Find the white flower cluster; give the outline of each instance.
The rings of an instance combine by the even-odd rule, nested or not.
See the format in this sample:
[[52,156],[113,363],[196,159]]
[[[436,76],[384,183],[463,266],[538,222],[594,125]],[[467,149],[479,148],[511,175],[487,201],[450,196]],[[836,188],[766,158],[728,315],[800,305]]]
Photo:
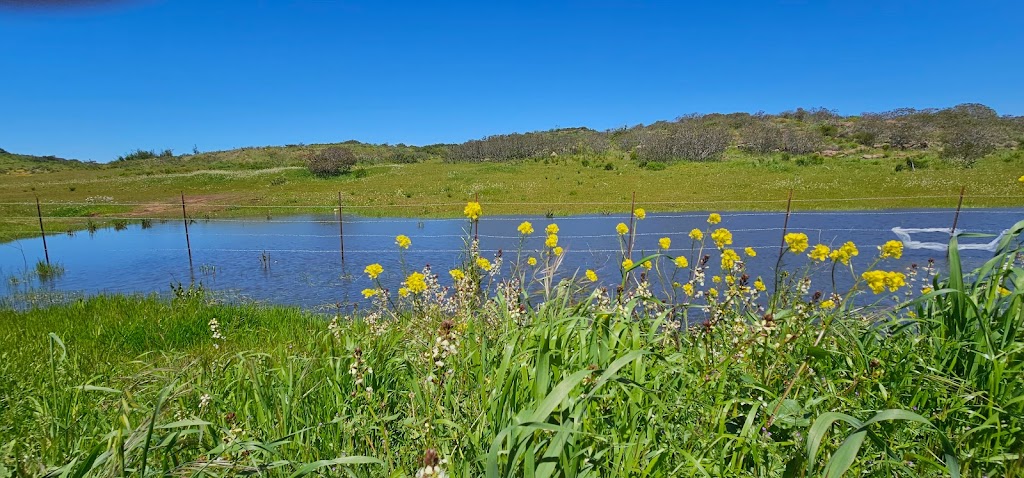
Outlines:
[[219,349],[219,343],[216,341],[224,341],[225,337],[221,333],[220,325],[216,318],[212,318],[209,322],[209,326],[214,342],[213,344],[215,349]]

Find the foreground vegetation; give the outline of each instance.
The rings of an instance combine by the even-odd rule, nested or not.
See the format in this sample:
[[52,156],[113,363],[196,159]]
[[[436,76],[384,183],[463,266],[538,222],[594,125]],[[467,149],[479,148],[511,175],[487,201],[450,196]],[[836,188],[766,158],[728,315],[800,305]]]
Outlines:
[[[194,287],[177,288],[173,299],[103,296],[42,309],[0,311],[0,432],[0,469],[27,475],[106,476],[263,474],[278,477],[346,473],[357,476],[839,476],[846,472],[874,476],[1018,476],[1024,472],[1024,395],[1019,385],[1024,364],[1024,262],[1019,241],[1024,222],[1014,225],[993,259],[974,272],[961,272],[953,238],[947,277],[914,268],[905,272],[885,270],[886,259],[902,255],[902,246],[893,240],[874,254],[847,243],[834,248],[808,244],[806,235],[788,233],[777,260],[742,251],[714,213],[706,230],[694,230],[688,254],[635,257],[629,245],[639,222],[619,226],[623,255],[621,288],[615,291],[593,288],[594,273],[557,283],[551,280],[561,261],[557,225],[548,225],[546,247],[518,263],[480,256],[470,235],[463,266],[450,272],[452,286],[443,288],[430,270],[403,271],[404,286],[394,294],[380,287],[381,266],[368,264],[365,295],[375,303],[365,314],[328,320],[293,309],[216,304]],[[823,268],[860,278],[851,291],[837,291],[805,280],[807,268]],[[744,261],[769,260],[790,264],[773,278],[747,277]],[[897,309],[863,307],[863,296],[902,300],[908,287],[923,295]],[[481,214],[479,204],[471,203],[464,209],[472,227]],[[396,237],[399,254],[410,246],[408,238]],[[532,223],[518,228],[523,236],[535,233]]]
[[189,214],[194,218],[262,217],[301,213],[331,213],[341,191],[348,213],[376,216],[451,216],[451,203],[478,196],[493,214],[561,214],[627,212],[632,192],[653,211],[732,210],[783,210],[789,190],[795,191],[795,209],[864,209],[956,206],[961,187],[966,188],[965,207],[1024,206],[1019,179],[1024,172],[1024,118],[1004,117],[981,105],[962,105],[942,110],[902,110],[844,118],[826,110],[798,110],[777,115],[710,114],[600,132],[583,128],[494,136],[452,145],[374,145],[352,141],[331,145],[294,145],[184,154],[137,150],[105,165],[0,152],[0,241],[37,235],[35,199],[40,197],[47,230],[53,233],[139,223],[144,218],[179,218],[181,193],[187,196]]

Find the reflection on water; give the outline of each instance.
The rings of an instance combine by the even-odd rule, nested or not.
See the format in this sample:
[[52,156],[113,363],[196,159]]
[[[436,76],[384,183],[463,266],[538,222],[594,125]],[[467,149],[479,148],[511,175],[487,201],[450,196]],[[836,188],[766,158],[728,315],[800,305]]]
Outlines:
[[[199,220],[189,226],[194,266],[190,273],[182,222],[156,223],[145,229],[135,225],[119,232],[111,229],[48,237],[50,257],[64,266],[64,275],[42,282],[26,274],[43,255],[41,241],[33,238],[0,245],[0,270],[6,286],[1,294],[8,296],[26,290],[92,294],[106,292],[169,293],[171,284],[188,284],[192,276],[210,290],[230,300],[253,300],[310,307],[363,302],[359,291],[372,285],[361,270],[374,261],[385,266],[384,285],[395,290],[402,277],[395,236],[402,233],[412,239],[412,247],[403,254],[410,270],[429,264],[444,284],[451,283],[446,271],[460,265],[467,235],[468,221],[460,219],[391,218],[387,219],[346,218],[344,226],[345,263],[341,261],[337,219],[330,215],[309,215],[272,219]],[[567,252],[559,274],[581,276],[585,269],[595,269],[603,285],[613,285],[619,278],[620,248],[614,226],[629,216],[576,216],[551,219],[535,216],[484,216],[479,225],[481,250],[488,258],[503,249],[506,274],[521,242],[516,228],[523,219],[533,222],[536,233],[525,240],[521,260],[543,248],[543,227],[553,222],[560,226],[559,243]],[[807,233],[812,244],[836,245],[854,240],[862,254],[854,260],[859,274],[877,255],[876,246],[896,238],[891,228],[949,228],[953,219],[953,210],[890,210],[884,211],[797,212],[790,217],[789,231]],[[737,251],[749,246],[757,250],[757,257],[746,259],[749,275],[770,277],[779,249],[784,213],[726,213],[720,226],[732,230]],[[693,228],[707,229],[706,214],[690,213],[650,214],[637,224],[634,259],[657,250],[659,237],[671,238],[670,255],[691,254],[688,233]],[[1024,209],[969,209],[960,213],[959,228],[965,231],[997,234],[1024,217]],[[944,267],[944,252],[907,249],[902,259],[883,263],[883,269],[898,270],[935,258],[940,269]],[[988,251],[963,251],[965,266],[973,268],[991,255]],[[819,272],[812,288],[831,291],[831,277]],[[800,269],[808,263],[805,257],[786,256],[783,267]],[[945,242],[948,237],[934,232],[913,238],[920,241]],[[839,273],[836,280],[840,291],[850,285],[850,275]],[[718,254],[713,254],[709,276],[717,270]],[[977,238],[969,241],[987,242],[991,239]],[[667,263],[662,272],[671,275]]]

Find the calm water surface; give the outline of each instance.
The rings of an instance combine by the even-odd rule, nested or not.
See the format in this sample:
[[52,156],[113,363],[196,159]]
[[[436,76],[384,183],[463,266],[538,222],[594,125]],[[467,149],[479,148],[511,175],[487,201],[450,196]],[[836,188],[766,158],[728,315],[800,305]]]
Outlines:
[[[361,272],[368,263],[379,262],[385,267],[384,284],[395,289],[401,280],[399,256],[393,237],[403,233],[413,240],[404,257],[411,270],[429,263],[445,285],[451,282],[446,271],[460,264],[468,222],[460,219],[345,218],[345,264],[340,261],[337,216],[307,215],[271,219],[199,220],[189,225],[195,280],[226,297],[315,308],[329,304],[361,302],[360,290],[373,285]],[[61,277],[41,282],[24,273],[44,256],[41,241],[37,238],[0,244],[0,270],[5,282],[0,296],[14,297],[30,289],[86,294],[109,293],[169,293],[171,284],[190,283],[190,271],[182,222],[168,221],[143,230],[138,224],[121,231],[106,228],[93,233],[53,234],[48,237],[50,259],[66,268]],[[604,283],[612,284],[618,276],[619,245],[614,226],[629,219],[621,216],[577,216],[548,219],[536,216],[484,216],[479,225],[481,248],[489,258],[500,248],[504,251],[506,274],[520,244],[516,226],[525,219],[532,222],[537,232],[525,241],[523,260],[543,247],[543,228],[552,221],[560,226],[560,242],[567,254],[560,273],[570,275],[588,268],[596,270]],[[929,210],[794,212],[789,223],[790,231],[807,233],[812,245],[818,242],[833,246],[852,239],[862,253],[854,262],[860,272],[876,256],[875,246],[896,238],[891,228],[949,227],[953,220],[953,210]],[[726,213],[721,225],[733,231],[736,250],[752,245],[759,255],[747,261],[749,274],[769,276],[778,252],[784,213]],[[651,214],[637,225],[635,256],[656,250],[659,237],[672,238],[672,254],[687,254],[691,245],[687,233],[694,228],[707,229],[706,213]],[[958,227],[969,232],[998,233],[1024,218],[1024,208],[1008,209],[971,209],[961,212]],[[901,261],[887,261],[883,268],[901,270],[913,263],[923,264],[932,257],[944,268],[944,251],[907,249]],[[992,255],[988,251],[963,251],[965,262],[974,267]],[[947,234],[916,234],[914,240],[946,242]],[[787,257],[789,267],[806,265],[806,259]],[[962,242],[989,242],[974,238]],[[841,278],[839,287],[850,282]],[[813,287],[826,289],[823,282]],[[264,267],[263,252],[269,259]]]

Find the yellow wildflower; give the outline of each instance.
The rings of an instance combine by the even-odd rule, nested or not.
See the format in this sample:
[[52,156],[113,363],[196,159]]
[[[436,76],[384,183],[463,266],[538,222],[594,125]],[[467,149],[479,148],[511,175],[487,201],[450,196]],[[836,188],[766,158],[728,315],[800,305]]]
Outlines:
[[527,260],[527,264],[530,266],[536,266],[537,262],[537,260],[535,257],[529,256]]
[[590,269],[587,269],[585,273],[586,279],[592,282],[596,282],[598,279],[596,272]]
[[722,252],[721,257],[721,263],[722,269],[727,271],[733,269],[738,261],[740,261],[740,257],[733,249],[727,249]]
[[840,247],[832,251],[828,257],[835,262],[840,262],[845,265],[849,265],[849,262],[852,257],[860,254],[855,244],[851,241],[848,241]]
[[383,267],[379,263],[375,263],[367,266],[364,271],[370,279],[376,279],[383,271]]
[[999,294],[1004,297],[1010,295],[1011,291],[1005,287],[1000,286],[998,290]]
[[476,265],[481,269],[485,271],[490,271],[492,266],[489,260],[483,257],[478,257],[476,260]]
[[616,226],[615,230],[620,236],[628,234],[629,230],[628,226],[624,223],[620,223]]
[[545,243],[545,246],[549,248],[553,248],[557,246],[558,244],[558,238],[557,234],[552,233],[547,236]]
[[801,233],[787,233],[784,237],[785,242],[793,253],[801,253],[809,247],[807,234]]
[[652,269],[653,265],[652,261],[649,260],[642,262],[641,267],[642,267],[648,270]]
[[462,280],[466,277],[465,276],[464,272],[460,269],[453,269],[449,271],[449,273],[454,281],[458,281]]
[[830,251],[829,247],[823,244],[816,244],[808,255],[808,257],[815,261],[824,262],[829,256]]
[[725,279],[726,284],[730,285],[734,285],[735,283],[735,277],[732,275],[726,275],[724,279]]
[[694,287],[691,283],[687,283],[682,286],[682,288],[684,292],[687,296],[691,296],[691,298],[694,294]]
[[718,290],[715,288],[709,288],[707,292],[707,294],[711,299],[717,298],[718,294]]
[[755,249],[751,247],[746,247],[744,250],[745,254],[749,256],[750,257],[755,257],[757,254]]
[[404,235],[398,235],[395,239],[396,243],[400,249],[408,249],[411,244],[411,240],[408,236]]
[[534,229],[531,223],[526,220],[519,225],[517,229],[520,234],[525,235],[530,235],[534,233]]
[[891,240],[879,247],[880,253],[880,258],[889,258],[900,259],[903,252],[903,242],[896,240]]
[[646,211],[642,208],[636,208],[634,211],[634,216],[635,216],[637,220],[642,220],[646,218]]
[[664,250],[668,250],[670,248],[671,244],[671,239],[667,237],[662,237],[664,238],[659,239],[658,244],[659,242],[659,247]]
[[1022,175],[1018,180],[1019,182],[1024,183],[1024,175]]
[[877,270],[863,272],[861,277],[865,280],[868,286],[876,295],[888,288],[890,292],[894,292],[901,287],[906,285],[905,280],[905,274],[898,272],[889,272]]
[[718,213],[712,213],[708,216],[707,222],[712,225],[715,225],[721,222],[721,215]]
[[555,224],[553,223],[546,226],[545,231],[547,235],[557,234],[559,231],[559,227]]
[[692,240],[699,241],[703,239],[703,233],[700,229],[695,228],[690,231],[689,236]]
[[762,279],[759,277],[754,281],[754,286],[755,290],[762,292],[766,290],[766,288],[765,284]]
[[634,264],[632,260],[630,259],[625,259],[622,263],[622,264],[623,269],[628,269],[632,268]]
[[721,249],[726,245],[730,245],[733,241],[733,237],[731,232],[727,229],[723,228],[719,228],[711,233],[711,238],[715,243],[717,247]]
[[921,289],[921,293],[923,294],[927,294],[933,291],[933,288],[931,287],[926,286]]
[[482,213],[482,208],[479,202],[468,202],[464,210],[464,215],[468,218],[473,221],[477,221],[481,217]]
[[405,282],[405,287],[412,293],[423,293],[427,288],[424,275],[418,272],[412,272],[407,278]]
[[676,267],[681,268],[686,268],[688,265],[688,261],[686,257],[682,256],[679,256],[674,259],[674,263]]
[[559,246],[560,247],[554,247],[552,251],[555,256],[560,256],[563,252],[563,248]]
[[868,287],[876,294],[883,292],[885,287],[885,280],[886,274],[884,271],[874,270],[872,271],[865,271],[861,276],[865,281]]
[[406,297],[409,295],[410,291],[407,287],[401,287],[398,292],[399,296],[402,297]]
[[905,278],[905,274],[898,272],[887,272],[885,279],[885,284],[889,289],[890,292],[894,292],[900,288],[906,285]]
[[368,289],[370,288],[362,290],[362,294],[365,298],[369,298],[374,296],[378,294],[378,289]]
[[712,278],[712,282],[718,284],[716,283],[721,283],[722,279],[721,280],[721,276],[715,275]]
[[818,305],[822,309],[829,310],[834,309],[836,305],[834,300],[830,299],[823,301]]

